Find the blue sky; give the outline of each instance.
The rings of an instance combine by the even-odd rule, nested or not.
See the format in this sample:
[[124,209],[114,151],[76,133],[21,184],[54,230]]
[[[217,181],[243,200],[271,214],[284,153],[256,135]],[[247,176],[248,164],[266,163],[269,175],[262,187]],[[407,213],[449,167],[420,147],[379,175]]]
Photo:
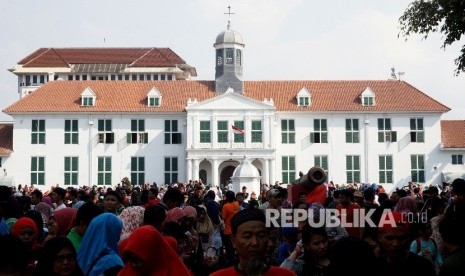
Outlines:
[[[426,40],[419,36],[413,36],[409,38],[398,37],[399,29],[398,19],[411,1],[403,0],[335,0],[331,1],[299,0],[175,0],[165,1],[143,0],[86,0],[74,1],[52,0],[19,0],[11,1],[1,0],[0,23],[0,110],[18,100],[17,77],[7,70],[24,57],[41,47],[170,47],[189,64],[196,67],[198,74],[197,80],[212,80],[214,76],[214,42],[217,34],[224,30],[227,24],[227,5],[232,6],[232,28],[242,34],[245,43],[244,58],[244,80],[382,80],[391,78],[391,67],[404,74],[401,78],[453,110],[443,115],[444,119],[465,119],[465,73],[454,77],[455,60],[464,41],[444,49],[440,48],[442,35],[438,34],[432,35]],[[9,116],[0,113],[0,120],[12,120]]]

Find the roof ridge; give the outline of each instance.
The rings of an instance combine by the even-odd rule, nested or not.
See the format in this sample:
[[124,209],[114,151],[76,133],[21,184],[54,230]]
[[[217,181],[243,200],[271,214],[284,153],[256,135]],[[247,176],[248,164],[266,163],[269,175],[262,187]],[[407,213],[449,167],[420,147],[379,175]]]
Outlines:
[[43,55],[52,49],[54,48],[51,47],[49,48],[35,57],[33,58],[23,65],[24,66],[28,65],[30,63]]
[[165,54],[161,51],[160,52],[157,48],[157,52],[161,54],[165,60],[170,60],[165,56],[167,55],[163,55]]
[[134,61],[130,64],[129,63],[129,67],[131,67],[140,60],[151,52],[156,48],[154,47],[151,48],[151,49],[146,52],[141,56]]
[[56,48],[51,48],[52,51],[59,57],[61,61],[67,65],[68,67],[72,67],[71,66],[68,62],[64,60],[62,56],[54,49]]

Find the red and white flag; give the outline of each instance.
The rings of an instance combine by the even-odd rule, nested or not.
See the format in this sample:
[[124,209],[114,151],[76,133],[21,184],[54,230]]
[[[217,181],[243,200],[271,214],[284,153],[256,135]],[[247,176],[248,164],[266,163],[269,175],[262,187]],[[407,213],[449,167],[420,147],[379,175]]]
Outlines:
[[233,125],[232,126],[233,132],[236,134],[243,134],[246,132],[240,128]]

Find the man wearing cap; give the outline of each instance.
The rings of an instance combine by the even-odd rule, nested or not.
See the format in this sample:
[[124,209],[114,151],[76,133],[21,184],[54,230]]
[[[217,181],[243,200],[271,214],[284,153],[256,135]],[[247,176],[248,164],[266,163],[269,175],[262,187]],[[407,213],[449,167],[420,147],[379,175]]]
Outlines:
[[259,208],[263,211],[264,211],[267,209],[275,209],[279,210],[281,209],[282,201],[282,197],[279,190],[274,188],[266,192],[267,201]]
[[273,266],[268,266],[265,261],[266,252],[268,244],[268,238],[265,225],[266,221],[265,215],[261,211],[254,209],[245,209],[236,214],[231,220],[232,236],[232,242],[238,256],[239,260],[238,264],[233,267],[220,270],[210,275],[213,276],[232,276],[249,275],[272,276],[276,275],[283,276],[290,276],[296,274],[287,269]]

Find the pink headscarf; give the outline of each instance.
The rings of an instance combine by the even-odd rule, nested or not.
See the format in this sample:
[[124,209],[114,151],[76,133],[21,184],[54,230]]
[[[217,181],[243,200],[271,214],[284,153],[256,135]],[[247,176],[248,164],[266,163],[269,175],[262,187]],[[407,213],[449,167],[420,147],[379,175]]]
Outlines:
[[44,202],[50,206],[53,207],[52,200],[50,196],[44,196],[42,200],[42,202]]
[[48,224],[50,218],[52,214],[52,207],[50,207],[47,203],[43,202],[39,202],[35,207],[35,211],[37,211],[41,213],[43,220],[45,225]]
[[191,206],[187,206],[182,210],[184,215],[184,216],[190,218],[188,217],[195,218],[197,217],[197,212],[195,208]]
[[175,207],[167,212],[165,221],[168,222],[174,222],[179,223],[179,221],[182,217],[186,216],[185,215],[182,209],[178,207]]
[[416,212],[416,202],[413,198],[409,197],[404,197],[400,198],[394,210],[395,211],[401,213],[405,213]]
[[53,216],[57,224],[57,236],[67,235],[71,229],[74,225],[78,209],[74,208],[67,207],[56,211],[55,211]]

